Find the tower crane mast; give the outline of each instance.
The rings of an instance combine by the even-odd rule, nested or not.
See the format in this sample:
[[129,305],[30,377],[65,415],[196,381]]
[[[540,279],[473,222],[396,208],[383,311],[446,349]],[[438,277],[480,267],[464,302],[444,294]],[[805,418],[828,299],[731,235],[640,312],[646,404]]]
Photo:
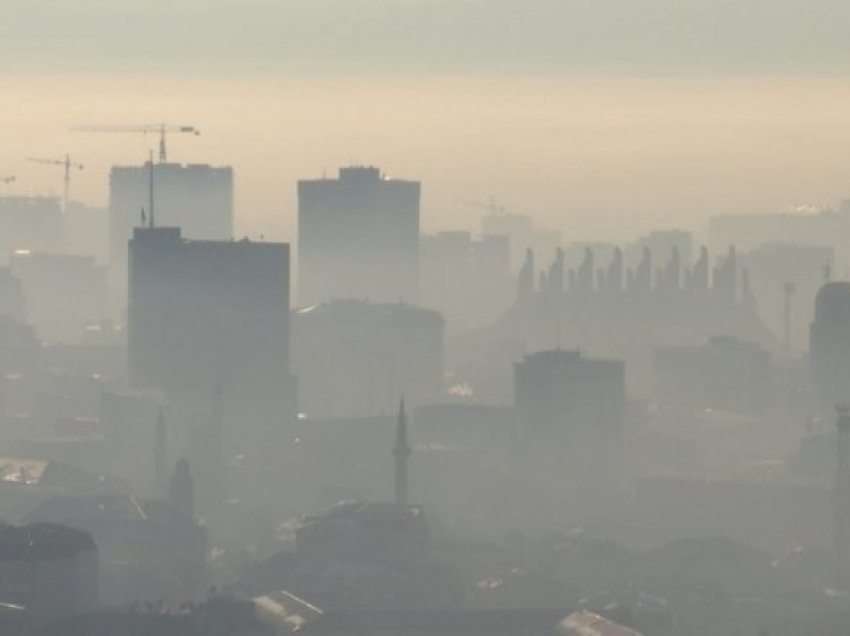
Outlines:
[[200,132],[196,127],[189,125],[178,125],[163,123],[156,124],[132,125],[98,125],[76,126],[71,129],[72,131],[91,132],[141,133],[146,135],[151,134],[159,134],[159,162],[167,162],[167,154],[166,137],[168,133],[179,133],[190,134],[194,136],[199,136]]
[[83,164],[77,163],[72,161],[69,154],[65,154],[64,159],[41,158],[35,157],[29,157],[28,160],[35,163],[60,166],[64,168],[63,185],[63,212],[67,213],[70,201],[70,177],[72,169],[82,170],[84,168]]

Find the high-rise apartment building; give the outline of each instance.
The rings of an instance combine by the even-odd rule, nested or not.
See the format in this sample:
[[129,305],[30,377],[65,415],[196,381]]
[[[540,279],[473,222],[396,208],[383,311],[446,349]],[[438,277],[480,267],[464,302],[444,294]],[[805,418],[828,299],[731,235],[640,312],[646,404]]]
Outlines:
[[241,241],[193,241],[184,239],[179,228],[136,228],[130,246],[128,348],[129,378],[134,387],[162,390],[183,416],[195,422],[212,422],[216,391],[220,390],[230,437],[237,426],[240,434],[248,435],[251,430],[270,430],[285,421],[294,404],[291,393],[289,342],[289,248],[288,244]]
[[336,298],[353,298],[378,302],[416,302],[418,277],[420,210],[420,183],[391,179],[373,167],[347,167],[340,169],[338,179],[301,180],[298,185],[298,238],[299,242],[298,303],[302,306]]

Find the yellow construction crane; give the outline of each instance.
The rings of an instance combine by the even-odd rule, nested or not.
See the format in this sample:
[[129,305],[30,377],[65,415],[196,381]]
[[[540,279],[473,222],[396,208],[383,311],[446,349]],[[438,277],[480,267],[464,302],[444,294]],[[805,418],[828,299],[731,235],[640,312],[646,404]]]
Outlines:
[[187,125],[177,125],[162,123],[157,124],[135,125],[104,125],[76,126],[70,129],[74,131],[91,132],[106,132],[155,134],[159,134],[159,162],[167,162],[166,134],[171,133],[187,133],[196,136],[200,135],[200,131],[193,126]]
[[64,168],[63,185],[63,212],[67,213],[70,200],[70,177],[72,169],[83,170],[83,164],[73,162],[68,154],[65,154],[64,159],[41,158],[33,157],[29,157],[27,161],[43,164],[60,166]]

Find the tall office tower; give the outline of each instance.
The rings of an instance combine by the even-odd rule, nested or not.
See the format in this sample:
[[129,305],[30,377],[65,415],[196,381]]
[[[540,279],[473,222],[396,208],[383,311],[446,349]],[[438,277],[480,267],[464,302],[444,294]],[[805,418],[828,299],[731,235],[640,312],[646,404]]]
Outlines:
[[0,263],[6,263],[14,251],[20,249],[58,254],[62,247],[62,218],[59,198],[52,197],[27,197],[5,196],[0,198]]
[[616,360],[600,360],[583,358],[578,351],[548,350],[526,356],[523,361],[515,365],[515,408],[522,435],[529,440],[554,441],[604,441],[615,440],[621,435],[624,423],[626,391],[624,362]]
[[373,167],[347,167],[340,169],[338,179],[305,180],[298,183],[299,220],[298,234],[299,240],[298,303],[302,306],[336,298],[368,299],[374,302],[416,302],[419,254],[420,183],[390,179]]
[[262,434],[285,422],[294,405],[289,367],[289,245],[280,243],[261,243],[246,241],[192,241],[184,239],[179,228],[137,228],[130,243],[128,346],[129,379],[135,388],[154,388],[165,393],[188,426],[209,427],[215,389],[219,384],[227,397],[227,425],[223,435],[232,442],[236,436]]
[[127,244],[133,235],[133,228],[140,224],[141,210],[145,209],[146,220],[150,223],[151,175],[153,173],[154,197],[153,213],[155,225],[180,228],[184,237],[191,239],[216,240],[230,240],[233,236],[233,172],[231,167],[216,167],[198,164],[155,163],[152,170],[148,163],[141,166],[113,166],[110,174],[109,229],[111,279],[114,285],[122,288],[126,281]]
[[815,315],[810,327],[810,340],[809,355],[811,379],[818,392],[823,409],[830,408],[836,403],[850,399],[850,282],[831,282],[822,286],[816,297],[815,304]]

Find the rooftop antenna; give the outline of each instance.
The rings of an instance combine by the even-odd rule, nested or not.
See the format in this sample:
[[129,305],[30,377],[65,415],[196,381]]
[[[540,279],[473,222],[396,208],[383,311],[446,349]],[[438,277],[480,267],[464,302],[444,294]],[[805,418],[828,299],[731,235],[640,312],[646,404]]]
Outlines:
[[153,151],[151,150],[149,154],[149,228],[155,228],[154,189],[154,168]]

